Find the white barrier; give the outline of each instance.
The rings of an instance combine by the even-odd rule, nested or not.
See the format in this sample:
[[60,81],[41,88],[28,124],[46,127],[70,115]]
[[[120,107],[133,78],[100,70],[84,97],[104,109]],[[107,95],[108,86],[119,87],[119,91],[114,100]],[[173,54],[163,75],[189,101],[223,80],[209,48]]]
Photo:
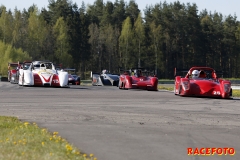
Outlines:
[[230,87],[234,90],[240,90],[240,86],[232,86]]

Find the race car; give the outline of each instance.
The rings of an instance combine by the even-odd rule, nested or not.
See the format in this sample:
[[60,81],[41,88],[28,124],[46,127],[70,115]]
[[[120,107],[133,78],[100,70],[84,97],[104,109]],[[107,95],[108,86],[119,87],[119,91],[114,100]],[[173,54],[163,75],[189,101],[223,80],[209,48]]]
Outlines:
[[175,68],[175,78],[174,93],[175,95],[186,96],[208,97],[231,98],[232,94],[231,82],[229,80],[225,80],[221,78],[218,78],[216,72],[213,68],[207,67],[191,67],[187,73],[184,77],[178,76],[176,75],[177,71]]
[[68,83],[74,85],[80,85],[81,82],[80,77],[81,76],[77,76],[76,73],[76,69],[66,68],[62,70],[64,70],[64,71],[68,72]]
[[149,71],[147,71],[142,68],[132,68],[134,69],[127,70],[123,70],[123,72],[120,76],[119,81],[119,89],[140,89],[156,91],[158,90],[158,79],[155,75],[151,75]]
[[103,86],[107,85],[110,86],[108,85],[113,86],[118,86],[119,80],[119,75],[115,74],[112,74],[107,71],[108,70],[103,70],[100,74],[98,73],[91,72],[92,84],[94,86]]
[[8,65],[8,81],[11,83],[18,83],[19,69],[19,68],[21,64],[22,63],[17,62],[19,63],[15,63],[9,62]]
[[56,70],[55,67],[52,62],[46,61],[33,61],[30,65],[29,67],[23,68],[19,70],[19,85],[26,86],[42,86],[61,87],[69,87],[68,82],[68,74],[66,71],[60,70]]
[[72,76],[75,80],[75,85],[81,85],[81,80],[80,76],[73,74]]

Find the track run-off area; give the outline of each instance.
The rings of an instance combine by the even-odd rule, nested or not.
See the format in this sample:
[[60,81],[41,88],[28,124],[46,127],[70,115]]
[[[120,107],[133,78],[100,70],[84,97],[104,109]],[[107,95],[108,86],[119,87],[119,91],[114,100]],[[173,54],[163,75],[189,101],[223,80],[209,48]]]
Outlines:
[[[240,160],[240,98],[224,99],[185,97],[176,96],[171,92],[162,90],[156,91],[134,90],[120,90],[116,87],[108,86],[78,86],[72,85],[68,88],[27,87],[20,86],[6,82],[0,82],[0,116],[13,116],[18,118],[23,121],[33,122],[37,123],[39,127],[46,128],[51,132],[57,131],[61,137],[65,138],[70,143],[86,153],[93,153],[100,160],[202,160]],[[201,155],[188,155],[188,148],[198,149],[205,148],[234,148],[235,155],[224,155],[220,156],[216,154],[208,156]]]

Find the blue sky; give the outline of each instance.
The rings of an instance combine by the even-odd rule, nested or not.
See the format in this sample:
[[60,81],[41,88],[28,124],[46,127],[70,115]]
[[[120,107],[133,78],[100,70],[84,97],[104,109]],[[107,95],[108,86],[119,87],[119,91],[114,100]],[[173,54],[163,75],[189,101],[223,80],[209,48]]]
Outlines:
[[[190,4],[195,3],[196,3],[200,12],[204,9],[208,9],[207,10],[212,12],[213,14],[216,10],[216,12],[221,13],[225,16],[232,15],[233,17],[235,13],[238,18],[239,21],[240,19],[240,1],[238,0],[178,0],[182,3],[186,3],[185,4],[189,2]],[[43,7],[47,8],[48,4],[48,0],[0,0],[0,5],[3,5],[7,7],[7,9],[11,9],[13,11],[16,6],[19,10],[22,10],[23,8],[27,9],[34,4],[36,4],[40,10]],[[141,10],[145,9],[147,5],[154,5],[157,3],[164,2],[164,0],[135,0],[135,1],[138,5]],[[94,0],[76,0],[72,0],[73,3],[77,3],[79,7],[81,6],[82,2],[83,1],[86,5],[88,4],[92,4],[96,1]],[[167,3],[175,2],[177,0],[166,0]],[[115,2],[115,0],[108,0],[109,1]],[[104,2],[107,2],[107,0],[104,0]],[[129,0],[124,1],[129,2]]]

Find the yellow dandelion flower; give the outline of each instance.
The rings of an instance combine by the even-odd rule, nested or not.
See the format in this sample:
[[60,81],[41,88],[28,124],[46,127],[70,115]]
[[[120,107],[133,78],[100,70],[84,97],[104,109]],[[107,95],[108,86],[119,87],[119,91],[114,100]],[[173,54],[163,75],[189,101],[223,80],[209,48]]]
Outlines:
[[81,154],[79,153],[81,152],[76,152],[77,155]]
[[83,154],[83,157],[87,157],[87,154]]
[[46,129],[43,129],[40,131],[45,132],[46,132]]
[[60,141],[57,140],[54,142],[58,143]]
[[92,159],[95,160],[97,160],[97,158]]
[[29,122],[25,122],[24,124],[25,126],[29,125]]
[[18,143],[21,143],[23,141],[19,140]]
[[52,137],[49,138],[51,142],[52,138]]
[[61,140],[62,139],[61,136],[58,136],[58,140]]
[[36,125],[35,121],[34,123],[33,121],[33,125]]
[[53,135],[58,135],[58,132],[53,132]]
[[57,136],[55,135],[53,135],[53,138],[57,138]]
[[22,152],[22,156],[23,155],[26,153]]
[[88,155],[91,157],[92,157],[95,155],[93,154]]
[[67,146],[65,146],[67,150],[68,151],[72,151],[72,146],[71,146],[67,144],[65,145]]
[[11,135],[12,135],[12,132],[8,133]]
[[50,151],[50,156],[52,156],[52,153]]
[[44,146],[44,142],[42,142],[42,146]]
[[26,142],[21,143],[24,145],[26,145]]
[[15,141],[12,143],[16,145],[18,143]]
[[6,138],[6,141],[9,141],[9,138]]

